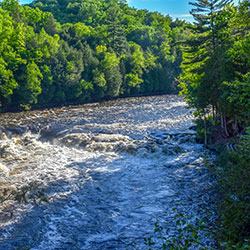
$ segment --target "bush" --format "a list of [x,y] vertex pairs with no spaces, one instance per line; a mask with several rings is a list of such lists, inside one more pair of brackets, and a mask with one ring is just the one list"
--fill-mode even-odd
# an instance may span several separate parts
[[219,162],[222,167],[218,168],[217,176],[219,181],[219,185],[222,196],[222,201],[220,205],[220,215],[222,227],[223,228],[221,236],[221,240],[226,242],[221,245],[226,249],[250,249],[249,238],[250,240],[250,128],[248,128],[246,134],[241,137],[238,146],[238,150],[235,152],[221,154],[219,158]]

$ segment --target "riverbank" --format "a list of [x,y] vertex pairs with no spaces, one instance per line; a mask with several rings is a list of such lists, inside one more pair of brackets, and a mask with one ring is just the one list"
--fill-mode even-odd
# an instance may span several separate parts
[[[219,126],[211,125],[207,128],[209,144],[206,146],[216,154],[216,159],[215,164],[210,166],[215,176],[218,183],[218,191],[221,197],[217,205],[218,213],[219,217],[217,239],[222,249],[233,250],[250,249],[250,198],[249,194],[250,186],[250,128],[246,128],[242,135],[228,137],[222,136],[222,132]],[[204,142],[204,127],[202,126],[203,122],[197,121],[197,139]]]
[[219,189],[222,199],[218,205],[219,211],[220,225],[221,229],[219,235],[219,239],[222,243],[222,246],[226,249],[250,249],[250,192],[249,194],[250,186],[250,130],[248,130],[246,134],[241,136],[236,151],[230,151],[227,149],[219,150],[218,153],[215,171]]
[[174,92],[168,93],[170,92],[159,91],[161,92],[146,93],[130,95],[124,95],[116,97],[109,97],[97,98],[90,100],[82,102],[69,102],[59,103],[39,104],[33,104],[33,106],[11,106],[5,109],[1,109],[1,106],[0,109],[0,114],[11,113],[17,113],[27,111],[42,111],[48,109],[65,108],[73,106],[79,106],[89,104],[99,103],[103,103],[111,101],[115,101],[119,100],[133,98],[148,97],[167,96],[165,95],[173,96],[178,95],[178,92]]

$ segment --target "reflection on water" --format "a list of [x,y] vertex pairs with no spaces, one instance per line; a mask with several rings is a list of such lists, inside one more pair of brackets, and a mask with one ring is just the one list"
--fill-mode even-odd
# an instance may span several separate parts
[[[0,190],[7,195],[19,191],[25,192],[27,203],[18,203],[12,196],[1,202],[0,225],[0,249],[40,249],[89,249],[93,250],[108,249],[128,249],[132,243],[136,243],[139,249],[143,249],[143,237],[151,235],[154,230],[154,224],[158,219],[169,231],[169,235],[175,234],[173,207],[177,207],[187,215],[194,215],[199,218],[206,216],[208,210],[213,211],[214,188],[215,183],[208,170],[203,165],[203,158],[207,153],[205,149],[194,141],[194,131],[190,130],[193,117],[185,102],[177,96],[160,96],[154,97],[131,98],[96,104],[13,114],[4,114],[0,116],[1,128],[0,153]],[[31,201],[45,194],[48,202],[39,204]],[[203,237],[207,245],[214,245],[213,240]],[[208,218],[211,224],[216,217],[213,212]],[[30,186],[35,187],[35,191],[23,187]]]

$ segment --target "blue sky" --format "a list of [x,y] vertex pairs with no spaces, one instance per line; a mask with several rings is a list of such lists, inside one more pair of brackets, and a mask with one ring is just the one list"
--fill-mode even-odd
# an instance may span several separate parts
[[134,7],[140,9],[147,9],[151,11],[157,11],[164,14],[168,14],[174,18],[184,19],[187,20],[191,20],[192,18],[189,13],[189,11],[190,7],[188,3],[190,1],[186,0],[129,0],[128,2],[131,7]]
[[[134,7],[140,9],[147,9],[151,11],[157,11],[163,14],[168,14],[173,18],[183,19],[188,21],[192,21],[192,17],[189,13],[191,6],[187,3],[192,2],[196,2],[193,0],[127,0],[127,1],[131,7]],[[235,4],[236,3],[240,2],[238,0],[234,0]]]
[[[138,9],[147,9],[151,11],[157,11],[163,14],[169,14],[172,18],[177,19],[175,18],[183,19],[188,21],[192,21],[192,17],[189,13],[191,6],[187,3],[191,1],[189,0],[127,0],[128,4],[132,7],[134,7]],[[20,0],[21,5],[22,4],[31,2],[31,0]],[[235,4],[236,3],[240,2],[238,0],[234,0]],[[195,0],[190,0],[193,1]]]

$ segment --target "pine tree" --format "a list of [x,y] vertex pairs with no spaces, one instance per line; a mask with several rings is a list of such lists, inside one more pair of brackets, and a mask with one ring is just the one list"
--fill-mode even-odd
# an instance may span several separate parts
[[181,76],[180,80],[183,93],[187,94],[187,100],[202,113],[210,112],[211,106],[215,109],[218,108],[218,101],[220,93],[220,85],[224,79],[223,68],[225,64],[224,59],[224,53],[226,49],[226,42],[225,44],[226,37],[223,37],[221,30],[227,25],[227,21],[225,20],[218,22],[218,18],[224,7],[232,1],[230,0],[198,0],[194,3],[189,3],[197,8],[190,11],[194,18],[195,22],[191,27],[190,26],[192,34],[186,44],[184,52],[184,60],[182,64],[183,73]]
[[[189,3],[195,7],[190,13],[193,15],[195,22],[191,27],[191,36],[186,43],[184,54],[184,59],[182,65],[183,73],[180,77],[180,86],[190,104],[197,109],[199,115],[204,117],[212,112],[219,114],[223,121],[222,124],[226,124],[226,119],[220,97],[222,94],[222,82],[226,80],[229,76],[226,71],[226,54],[228,38],[223,31],[227,25],[228,21],[223,14],[223,9],[233,1],[229,0],[198,0],[194,2]],[[225,134],[228,135],[226,128],[226,126],[222,126],[225,128]]]
[[113,7],[109,9],[108,14],[108,18],[106,22],[107,22],[109,35],[108,39],[112,49],[118,55],[126,54],[126,53],[128,49],[128,45],[125,34],[125,30],[122,24],[121,23],[121,15],[119,11],[120,11],[118,7]]

